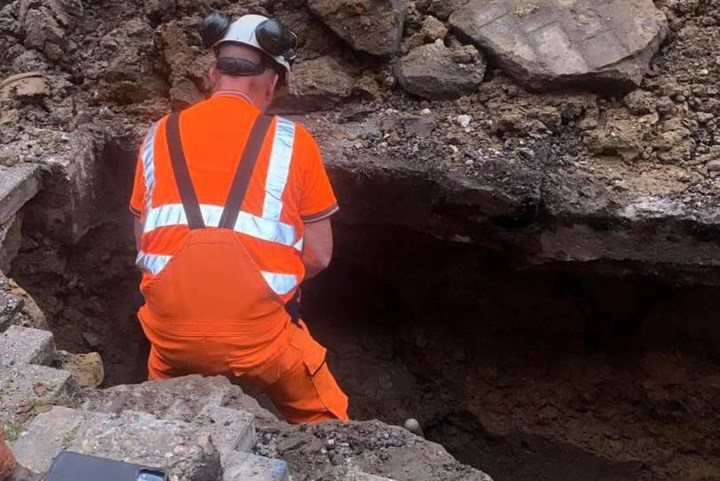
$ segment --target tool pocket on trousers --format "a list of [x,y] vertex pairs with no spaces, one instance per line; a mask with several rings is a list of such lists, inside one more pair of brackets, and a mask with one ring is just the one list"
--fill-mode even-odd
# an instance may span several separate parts
[[333,376],[323,356],[320,360],[311,358],[303,360],[305,367],[314,387],[318,397],[327,410],[341,420],[347,420],[348,398],[342,391]]

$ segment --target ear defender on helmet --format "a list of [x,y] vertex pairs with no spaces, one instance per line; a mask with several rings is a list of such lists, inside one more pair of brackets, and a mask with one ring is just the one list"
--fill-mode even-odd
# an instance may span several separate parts
[[277,19],[272,18],[263,22],[256,28],[255,33],[258,43],[264,51],[273,56],[283,56],[287,62],[292,65],[297,56],[298,36]]
[[203,20],[201,31],[201,36],[203,44],[206,48],[210,48],[223,38],[227,32],[230,26],[230,18],[224,14],[216,11],[207,15]]

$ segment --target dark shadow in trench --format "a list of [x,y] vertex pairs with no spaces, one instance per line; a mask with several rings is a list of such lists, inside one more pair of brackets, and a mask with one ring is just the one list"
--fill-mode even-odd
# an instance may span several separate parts
[[[330,365],[351,398],[353,417],[401,424],[408,416],[420,419],[429,438],[442,444],[458,459],[488,472],[498,481],[574,480],[621,481],[648,478],[651,469],[641,462],[611,462],[611,453],[592,452],[563,441],[565,433],[534,421],[549,411],[535,391],[535,380],[567,391],[569,412],[554,414],[558,423],[596,411],[599,416],[611,415],[636,420],[622,409],[646,409],[647,400],[633,377],[648,348],[672,352],[692,347],[695,353],[713,353],[719,343],[718,332],[706,315],[695,315],[713,304],[717,290],[676,289],[645,278],[608,279],[582,273],[516,272],[495,254],[471,245],[443,242],[403,228],[346,225],[341,221],[336,224],[336,257],[330,269],[304,287],[304,314],[312,333],[328,347]],[[48,317],[59,348],[75,352],[100,351],[105,362],[106,386],[144,381],[148,346],[132,307],[139,277],[133,264],[135,254],[126,188],[131,178],[132,153],[110,149],[107,159],[125,159],[107,166],[108,202],[104,221],[74,246],[66,246],[27,226],[22,248],[10,272],[37,301]],[[600,377],[598,392],[576,394],[586,376]],[[566,359],[575,359],[590,373],[567,373]],[[650,409],[636,421],[651,423],[658,414]],[[608,398],[608,391],[622,391],[624,398]],[[626,371],[628,375],[617,380],[613,376]],[[548,435],[532,434],[533,430],[544,430]],[[681,315],[695,316],[688,323]]]

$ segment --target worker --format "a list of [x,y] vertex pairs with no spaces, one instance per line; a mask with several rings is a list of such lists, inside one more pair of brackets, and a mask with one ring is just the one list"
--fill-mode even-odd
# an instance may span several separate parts
[[312,423],[334,419],[347,420],[348,400],[327,367],[324,347],[314,340],[299,314],[300,283],[326,269],[331,259],[333,243],[330,217],[339,210],[316,143],[303,125],[264,113],[279,87],[288,82],[298,43],[297,38],[282,22],[257,15],[246,15],[231,23],[223,14],[213,13],[203,21],[202,41],[216,52],[216,62],[210,71],[211,97],[178,113],[173,113],[152,126],[140,148],[131,208],[136,215],[137,265],[143,272],[140,289],[146,303],[139,309],[139,320],[152,346],[148,361],[149,379],[156,380],[192,374],[222,375],[267,393],[283,416],[291,423]]
[[35,481],[40,479],[40,476],[32,472],[18,463],[16,459],[5,440],[2,428],[0,428],[0,481]]

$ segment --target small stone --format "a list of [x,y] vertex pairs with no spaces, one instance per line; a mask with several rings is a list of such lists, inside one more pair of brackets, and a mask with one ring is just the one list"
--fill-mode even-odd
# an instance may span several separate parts
[[706,166],[707,170],[710,172],[715,172],[720,171],[720,160],[713,160],[709,162],[708,162]]
[[456,122],[463,128],[467,128],[470,124],[473,118],[469,115],[460,115],[456,118]]
[[423,115],[429,115],[431,114],[431,110],[429,108],[425,108],[421,110],[420,114]]
[[89,332],[82,333],[82,337],[85,342],[90,348],[95,349],[99,348],[101,343],[99,336],[93,333]]
[[465,165],[468,166],[470,166],[474,165],[474,161],[471,159],[469,159],[465,161]]
[[454,63],[461,64],[471,64],[476,62],[481,59],[481,54],[474,46],[470,45],[461,45],[453,49],[451,54],[451,58]]
[[427,16],[423,22],[423,25],[421,30],[421,34],[426,41],[433,42],[438,39],[442,39],[448,34],[448,30],[444,23],[435,17],[431,16]]
[[707,69],[702,69],[698,71],[698,75],[701,76],[705,76],[709,75],[709,70]]
[[703,112],[698,112],[697,115],[698,122],[701,124],[706,124],[712,120],[713,120],[715,114]]

